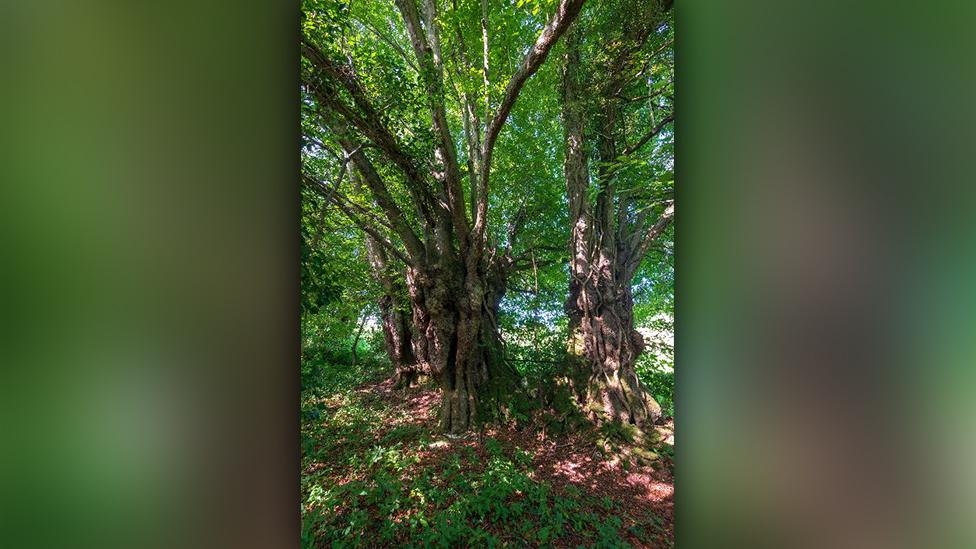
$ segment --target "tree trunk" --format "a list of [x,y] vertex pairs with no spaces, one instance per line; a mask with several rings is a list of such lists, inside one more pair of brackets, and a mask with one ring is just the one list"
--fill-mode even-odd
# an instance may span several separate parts
[[443,391],[440,412],[440,427],[444,432],[457,433],[466,431],[481,421],[486,421],[504,413],[505,397],[511,394],[518,381],[517,374],[504,363],[501,356],[501,346],[494,328],[498,303],[504,290],[488,282],[482,274],[466,277],[464,285],[460,274],[439,269],[428,272],[409,269],[407,280],[413,312],[413,345],[418,365],[429,370]]
[[[588,166],[589,151],[586,145],[587,121],[578,43],[578,30],[574,29],[567,38],[562,90],[564,137],[566,150],[564,167],[570,216],[570,266],[569,295],[565,304],[569,331],[570,374],[579,402],[590,417],[596,422],[619,421],[643,427],[660,417],[660,407],[639,381],[635,369],[636,360],[644,348],[643,337],[634,329],[631,281],[630,250],[625,249],[630,240],[622,238],[615,223],[612,178],[598,174],[599,191],[594,207],[588,196],[590,177]],[[612,143],[601,138],[599,156],[608,159],[616,158]],[[599,117],[605,126],[600,135],[613,125],[613,111],[608,109]]]
[[413,353],[410,331],[410,315],[397,307],[397,303],[392,295],[384,294],[379,300],[386,352],[395,371],[394,378],[395,388],[399,389],[411,387],[419,381],[420,376]]
[[367,316],[364,311],[361,318],[358,329],[351,348],[352,359],[352,363],[355,367],[358,361],[358,345],[365,327]]
[[423,372],[418,366],[412,347],[409,306],[404,306],[401,295],[405,294],[403,280],[396,277],[398,273],[390,268],[389,259],[382,246],[373,237],[366,235],[366,247],[373,277],[383,289],[384,293],[378,300],[382,321],[386,353],[394,369],[394,384],[397,389],[410,387],[417,382]]
[[643,428],[657,420],[661,414],[661,408],[640,382],[635,369],[636,361],[644,348],[643,337],[633,327],[633,303],[629,280],[622,285],[608,277],[578,285],[575,303],[569,304],[571,341],[581,343],[580,359],[577,363],[580,400],[589,416],[597,422],[616,421],[633,424]]

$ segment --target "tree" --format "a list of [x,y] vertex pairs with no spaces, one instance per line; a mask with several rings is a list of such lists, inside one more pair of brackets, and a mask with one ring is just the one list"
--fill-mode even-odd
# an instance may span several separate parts
[[[671,3],[658,0],[618,0],[601,4],[601,10],[571,31],[565,49],[562,92],[565,151],[564,167],[569,210],[570,236],[569,293],[565,307],[569,318],[570,352],[579,358],[573,364],[579,399],[596,421],[620,421],[642,426],[657,419],[661,409],[641,383],[634,366],[645,345],[641,334],[634,329],[632,282],[641,262],[656,239],[666,232],[674,217],[673,176],[669,144],[660,142],[673,121],[669,95],[673,93],[669,57],[672,31],[667,14]],[[662,154],[646,153],[649,143]],[[591,160],[595,160],[596,170],[590,170]]]
[[[308,1],[303,7],[302,59],[303,124],[306,148],[303,176],[308,183],[321,186],[321,174],[313,160],[332,146],[337,162],[356,171],[368,190],[368,197],[348,195],[337,184],[333,200],[339,209],[368,235],[374,252],[380,249],[403,264],[411,318],[412,353],[420,369],[430,372],[442,388],[441,428],[449,432],[465,431],[475,422],[497,412],[500,402],[517,388],[517,373],[500,358],[497,325],[498,308],[512,270],[524,267],[524,256],[514,250],[524,219],[523,208],[514,208],[502,230],[491,231],[492,191],[492,158],[504,126],[527,81],[538,71],[579,12],[584,0],[560,0],[504,85],[495,77],[502,72],[493,62],[488,3],[480,3],[481,65],[472,63],[466,44],[471,41],[471,29],[464,29],[462,12],[474,5],[455,1],[445,13],[437,0],[395,0],[395,12],[385,2],[374,2],[354,14],[347,3]],[[505,14],[517,37],[535,29],[539,21],[532,10]],[[464,141],[454,139],[459,125],[463,128]],[[511,48],[515,39],[506,35],[503,46]],[[368,48],[356,42],[370,35]],[[474,76],[480,77],[480,89],[471,85]]]
[[[371,273],[375,281],[379,284],[383,291],[378,300],[386,352],[395,373],[395,388],[406,388],[412,386],[423,375],[430,374],[418,364],[413,352],[411,329],[411,317],[409,303],[406,298],[405,271],[402,266],[395,266],[381,243],[368,233],[364,236]],[[361,190],[361,181],[357,170],[353,171],[356,187]]]

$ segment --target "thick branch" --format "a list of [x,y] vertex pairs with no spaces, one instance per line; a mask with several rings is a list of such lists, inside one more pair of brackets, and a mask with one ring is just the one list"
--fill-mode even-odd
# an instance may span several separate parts
[[645,256],[654,242],[666,229],[673,222],[674,216],[674,203],[671,202],[654,224],[649,227],[635,251],[627,260],[625,267],[625,273],[628,280],[632,277],[644,256]]
[[561,0],[556,12],[543,29],[535,43],[530,49],[506,87],[502,100],[496,112],[488,123],[482,153],[483,164],[478,187],[477,207],[474,224],[475,239],[482,239],[487,223],[487,206],[488,184],[492,151],[496,140],[514,104],[527,80],[540,68],[552,48],[579,13],[584,0]]
[[655,224],[650,227],[645,235],[643,248],[648,247],[657,237],[661,235],[674,218],[675,210],[674,204],[673,202],[667,206],[665,210],[655,223]]
[[463,248],[468,242],[469,228],[466,215],[461,184],[461,176],[454,143],[447,120],[444,96],[443,70],[437,21],[437,10],[433,0],[424,0],[424,17],[423,21],[427,33],[421,27],[421,19],[414,0],[396,0],[396,4],[402,15],[424,78],[427,97],[431,113],[434,131],[438,138],[436,153],[437,158],[443,166],[444,172],[441,176],[454,229]]
[[[319,103],[345,118],[379,148],[395,164],[406,174],[412,190],[418,193],[417,199],[421,202],[420,206],[425,215],[429,215],[429,205],[432,201],[427,183],[415,162],[403,149],[390,131],[384,124],[378,111],[370,104],[362,87],[349,66],[339,66],[330,60],[313,44],[303,37],[301,44],[302,52],[315,68],[321,71],[328,78],[320,78],[318,82],[310,82],[309,87],[315,95]],[[330,80],[338,81],[350,95],[358,110],[353,110],[341,100],[338,90],[332,85]]]
[[581,65],[579,46],[580,32],[579,28],[574,28],[568,33],[565,50],[565,58],[562,76],[562,112],[565,150],[564,167],[569,210],[570,236],[568,249],[570,253],[570,276],[575,277],[588,270],[589,260],[588,244],[591,240],[593,228],[589,201],[587,197],[590,179],[586,141],[586,128],[582,94],[584,87],[582,82]]
[[578,14],[582,6],[584,0],[562,0],[556,12],[546,25],[533,46],[525,56],[520,66],[507,85],[501,102],[497,111],[489,123],[484,146],[486,152],[490,152],[497,137],[525,83],[541,66],[547,57],[551,49],[566,30]]
[[424,247],[419,238],[410,227],[403,213],[395,202],[375,168],[364,153],[347,140],[342,140],[341,143],[344,149],[352,153],[347,153],[354,165],[365,181],[376,202],[386,215],[395,231],[401,239],[409,254],[416,259],[415,263],[420,262],[425,255]]
[[[398,231],[409,253],[415,257],[419,263],[426,255],[423,245],[418,238],[409,227],[402,212],[390,196],[385,186],[366,156],[360,150],[357,154],[347,153],[361,171],[366,174],[375,198]],[[433,199],[430,195],[425,183],[411,180],[408,173],[408,189],[421,218],[429,223],[434,223],[434,216],[432,212]],[[356,148],[345,131],[341,130],[339,134],[348,136],[339,138],[347,152],[362,148],[362,144]],[[328,108],[327,98],[328,94],[323,92],[316,86],[310,86],[324,107]],[[383,153],[388,152],[377,146]],[[348,121],[348,116],[341,116]],[[339,126],[343,125],[340,119]]]
[[489,55],[490,51],[489,46],[488,17],[488,9],[487,0],[481,0],[481,12],[482,16],[481,21],[483,52],[482,69],[483,75],[485,111],[484,114],[486,121],[490,116],[490,88],[489,65]]
[[[391,242],[368,223],[355,214],[348,206],[344,205],[341,201],[335,200],[334,203],[340,211],[358,227],[385,247],[394,255],[407,264],[414,264]],[[303,171],[302,176],[303,182],[323,193],[325,192],[325,185],[307,173]]]
[[[474,217],[476,210],[476,185],[480,178],[481,164],[481,122],[476,111],[475,103],[462,86],[461,93],[463,104],[462,122],[467,152],[468,171],[470,186],[470,216]],[[468,54],[460,23],[460,15],[453,18],[455,22],[456,46],[454,50],[455,66],[458,79],[467,79],[465,72],[473,67]],[[452,0],[453,12],[458,13],[457,0]]]

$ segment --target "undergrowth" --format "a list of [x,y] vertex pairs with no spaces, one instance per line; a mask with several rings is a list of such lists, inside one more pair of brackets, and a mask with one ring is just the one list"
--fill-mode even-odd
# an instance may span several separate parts
[[[302,547],[567,547],[627,547],[619,505],[609,498],[594,498],[571,484],[558,489],[546,481],[533,478],[532,456],[518,447],[507,447],[489,436],[480,444],[473,440],[446,440],[373,394],[351,389],[363,383],[380,379],[389,374],[373,364],[349,365],[313,362],[303,366],[301,503],[303,520]],[[660,523],[626,529],[630,536],[648,543],[660,533]]]

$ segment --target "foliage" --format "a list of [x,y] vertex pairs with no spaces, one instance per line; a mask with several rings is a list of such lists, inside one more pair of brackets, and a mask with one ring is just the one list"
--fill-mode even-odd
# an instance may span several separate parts
[[351,341],[347,340],[349,346],[342,346],[340,350],[309,358],[302,360],[302,390],[314,391],[320,394],[330,394],[339,389],[354,387],[392,375],[389,365],[382,353],[382,349],[379,345],[361,342],[359,359],[356,364],[352,364],[351,355]]
[[[517,448],[506,448],[497,440],[488,437],[480,449],[457,443],[437,459],[430,459],[431,434],[415,426],[405,425],[383,432],[383,426],[398,421],[395,413],[381,404],[334,387],[332,391],[310,391],[303,400],[303,441],[302,474],[303,547],[362,547],[385,546],[412,547],[497,547],[505,544],[523,546],[544,546],[563,539],[581,539],[587,547],[628,547],[622,536],[621,509],[610,498],[596,498],[572,486],[557,491],[549,482],[534,480],[530,455]],[[327,484],[321,481],[326,477],[344,476],[347,482]]]
[[[491,167],[489,239],[501,247],[508,243],[510,223],[524,220],[512,255],[522,257],[522,267],[511,274],[498,320],[512,363],[525,374],[559,357],[564,344],[568,228],[563,170],[564,140],[561,116],[561,59],[565,45],[561,41],[522,91],[496,144]],[[393,0],[350,2],[339,0],[302,0],[302,31],[324,54],[354,68],[357,79],[407,153],[433,166],[434,138],[425,90],[404,22]],[[481,0],[437,1],[444,75],[446,116],[452,135],[458,136],[458,164],[468,166],[468,148],[463,145],[463,95],[474,98],[480,112],[485,105],[496,105],[527,48],[555,8],[557,0],[519,0],[515,2],[489,2],[488,80],[482,66]],[[302,259],[303,348],[321,347],[330,352],[355,332],[362,314],[375,305],[379,292],[368,275],[362,232],[316,190],[302,187]],[[614,0],[585,7],[576,24],[587,30],[582,45],[590,70],[588,87],[623,74],[640,74],[618,92],[626,99],[622,122],[625,139],[631,143],[673,109],[673,26],[669,22],[654,29],[637,59],[647,63],[615,67],[612,62],[627,47],[622,22],[650,20],[646,0]],[[384,218],[370,195],[344,170],[336,132],[328,130],[338,122],[324,112],[311,93],[302,92],[303,169],[312,173],[329,188],[379,220]],[[621,157],[615,166],[617,195],[633,200],[633,216],[642,208],[660,209],[658,201],[673,191],[673,131],[669,129],[635,154]],[[635,319],[639,328],[647,328],[661,314],[673,309],[673,228],[669,230],[642,263],[634,281]],[[364,149],[391,190],[392,197],[419,234],[419,221],[404,174],[373,147]],[[663,365],[644,357],[641,374],[649,384]],[[471,198],[470,176],[463,174],[465,201]],[[665,363],[670,363],[670,349],[655,349]],[[303,75],[309,71],[308,60],[303,58]],[[389,234],[378,222],[374,228]]]
[[673,370],[657,370],[642,368],[645,361],[640,361],[637,368],[640,378],[657,402],[661,405],[662,411],[665,417],[674,417],[675,413],[674,393],[675,387],[675,376]]
[[[359,393],[356,388],[391,376],[379,324],[379,300],[384,291],[371,275],[362,228],[340,211],[339,204],[363,218],[392,245],[389,275],[403,277],[404,264],[394,256],[405,249],[372,195],[345,164],[339,134],[344,121],[324,110],[305,84],[301,93],[302,168],[315,182],[301,186],[301,222],[302,476],[303,547],[370,547],[541,546],[573,539],[588,547],[624,547],[620,509],[571,486],[564,490],[534,478],[529,455],[489,438],[479,448],[454,441],[444,450],[430,432],[414,424],[374,395]],[[562,44],[558,42],[548,59],[523,88],[494,147],[488,203],[488,238],[494,251],[510,245],[520,267],[511,273],[496,321],[504,344],[504,358],[523,375],[526,392],[546,388],[565,366],[568,222],[560,93]],[[302,0],[302,34],[327,56],[352,69],[368,100],[405,153],[426,169],[438,165],[425,80],[395,1]],[[479,110],[499,105],[509,79],[559,1],[553,0],[490,1],[488,74],[482,69],[482,0],[443,0],[437,3],[444,68],[444,106],[450,133],[455,136],[465,204],[472,198],[469,150],[464,144],[464,97],[472,97]],[[669,21],[652,32],[639,57],[647,60],[647,72],[618,91],[627,100],[621,120],[624,145],[632,143],[673,109],[673,27]],[[669,128],[637,152],[591,168],[615,171],[616,199],[634,204],[624,213],[657,212],[674,191],[673,130]],[[634,278],[634,318],[639,330],[661,334],[673,333],[674,233],[671,227],[647,255]],[[611,0],[586,6],[577,23],[590,30],[581,44],[593,67],[590,84],[643,67],[613,67],[612,59],[625,47],[620,23],[642,17],[643,0]],[[637,366],[637,373],[669,416],[674,414],[673,348],[666,337],[651,339]],[[413,232],[423,236],[424,227],[406,174],[372,145],[362,148]],[[550,403],[558,417],[570,413],[568,395],[555,391]],[[511,419],[523,424],[535,419],[532,410],[516,405]],[[343,103],[354,104],[346,89],[338,88]],[[313,71],[303,56],[302,81]],[[629,531],[629,535],[641,539],[650,532]]]

